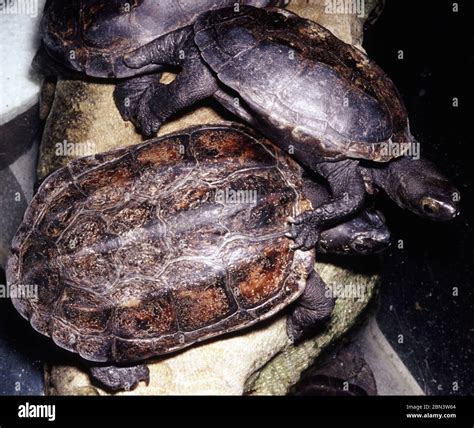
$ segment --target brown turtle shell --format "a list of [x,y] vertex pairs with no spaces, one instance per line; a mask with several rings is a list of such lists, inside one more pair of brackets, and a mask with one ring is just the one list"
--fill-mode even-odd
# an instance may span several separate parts
[[[127,67],[122,60],[124,53],[138,48],[158,37],[190,24],[202,13],[222,7],[234,6],[237,0],[133,0],[126,2],[122,0],[47,0],[41,24],[41,33],[45,48],[53,58],[73,70],[84,73],[89,76],[103,78],[122,78],[163,68],[157,65],[152,65],[138,71]],[[272,5],[284,4],[284,2],[265,0],[241,0],[241,4],[248,4],[261,7]]]
[[[301,167],[267,141],[241,126],[225,124],[200,126],[134,146],[76,160],[47,178],[32,201],[13,242],[7,273],[15,308],[40,332],[51,337],[58,345],[93,361],[131,362],[181,349],[199,341],[249,326],[278,312],[301,294],[314,259],[312,252],[293,251],[290,246],[291,241],[284,236],[287,215],[297,215],[311,206],[302,193]],[[37,299],[20,294],[24,285],[37,285]]]

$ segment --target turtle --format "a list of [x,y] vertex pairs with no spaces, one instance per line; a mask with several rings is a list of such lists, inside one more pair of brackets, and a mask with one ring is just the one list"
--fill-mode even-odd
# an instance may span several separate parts
[[364,353],[360,346],[355,342],[343,344],[339,349],[323,358],[323,362],[318,360],[304,372],[298,383],[290,388],[289,395],[306,396],[377,396],[377,387],[374,375],[370,365],[364,360]]
[[[34,61],[35,67],[46,74],[53,75],[59,74],[70,78],[88,76],[94,78],[124,78],[136,76],[137,70],[126,66],[123,61],[123,54],[147,43],[160,36],[190,24],[203,12],[221,7],[251,5],[258,7],[273,6],[285,6],[289,1],[267,0],[201,0],[197,2],[193,0],[134,0],[126,3],[121,0],[69,0],[66,4],[60,0],[47,0],[40,25],[42,45]],[[139,72],[156,72],[164,67],[152,64]]]
[[[225,123],[194,127],[139,144],[74,160],[46,178],[37,191],[12,242],[7,268],[7,280],[15,308],[39,332],[50,337],[58,346],[80,355],[87,362],[92,378],[110,390],[134,389],[141,380],[148,381],[148,368],[141,363],[149,358],[175,352],[199,342],[252,326],[288,308],[288,333],[293,340],[298,340],[330,317],[335,302],[323,281],[314,269],[315,252],[293,249],[285,220],[288,215],[296,215],[316,203],[311,198],[326,198],[328,193],[303,177],[302,167],[263,137],[241,125]],[[352,219],[353,227],[339,229],[348,239],[344,252],[355,242],[354,251],[362,254],[360,247],[375,248],[387,240],[385,223],[373,223],[378,234],[358,235],[372,221],[370,216],[363,220]],[[341,239],[331,240],[337,233],[330,230],[322,247],[326,252],[342,250]]]
[[[458,191],[446,180],[435,180],[441,187],[435,192],[421,187],[416,195],[409,192],[398,198],[399,182],[411,178],[415,170],[405,162],[389,162],[415,151],[419,144],[411,134],[407,112],[398,90],[382,69],[357,48],[341,41],[328,30],[314,22],[282,9],[245,6],[236,11],[229,7],[203,13],[191,25],[167,34],[125,55],[124,61],[128,66],[140,69],[151,64],[179,66],[181,70],[172,84],[164,85],[158,79],[134,86],[122,81],[116,88],[116,103],[124,119],[133,121],[145,138],[152,137],[169,117],[203,99],[212,97],[241,119],[257,129],[308,169],[326,179],[332,194],[331,200],[290,220],[295,245],[308,251],[319,239],[318,233],[328,225],[338,223],[363,207],[367,188],[381,187],[390,196],[397,194],[396,203],[402,204],[402,199],[416,199],[402,205],[409,207],[422,206],[421,214],[433,218],[454,218],[458,212],[458,199],[451,196]],[[417,199],[424,191],[431,195],[423,202]],[[440,193],[444,196],[440,202],[434,197]]]
[[[355,214],[339,224],[333,226],[321,231],[320,235],[315,247],[316,254],[342,255],[349,256],[365,256],[379,253],[387,249],[390,244],[391,234],[385,222],[385,216],[378,210],[366,207],[360,212]],[[330,193],[325,186],[315,181],[314,178],[303,174],[303,193],[311,202],[313,206],[318,206],[330,200]],[[287,232],[286,237],[291,238],[291,233]]]

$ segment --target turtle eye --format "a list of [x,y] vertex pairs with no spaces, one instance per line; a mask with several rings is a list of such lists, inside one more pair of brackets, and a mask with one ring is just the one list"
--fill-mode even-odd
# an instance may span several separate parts
[[383,223],[386,223],[386,218],[384,214],[380,211],[379,210],[375,210],[375,213]]
[[366,246],[360,243],[356,243],[354,246],[354,248],[357,252],[362,253],[364,253],[366,250]]
[[437,204],[433,199],[429,198],[423,198],[421,205],[424,212],[428,214],[434,214],[438,211],[437,208]]
[[426,213],[431,214],[435,213],[434,212],[434,211],[431,205],[427,204],[425,204],[423,205],[423,209]]

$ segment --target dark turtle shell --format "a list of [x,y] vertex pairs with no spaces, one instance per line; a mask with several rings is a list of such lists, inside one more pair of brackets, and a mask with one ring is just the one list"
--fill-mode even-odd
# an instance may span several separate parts
[[[301,295],[314,259],[313,252],[293,251],[285,234],[287,215],[296,215],[311,207],[301,192],[302,180],[300,167],[267,141],[236,125],[208,125],[194,128],[131,147],[76,160],[47,178],[32,201],[13,241],[7,276],[14,305],[36,330],[52,338],[59,346],[78,353],[87,360],[130,362],[180,349],[202,340],[249,326],[276,313]],[[24,285],[37,285],[37,300],[21,292]]]
[[398,149],[407,145],[411,139],[406,111],[397,89],[381,69],[356,48],[341,41],[325,28],[313,22],[281,9],[259,9],[243,6],[238,13],[229,7],[201,15],[194,24],[195,42],[200,49],[203,58],[216,73],[219,80],[241,97],[262,129],[269,130],[273,140],[280,144],[292,144],[297,140],[299,147],[296,156],[317,151],[321,158],[331,160],[348,157],[382,161],[386,161],[404,153],[391,150],[392,143],[397,143]]
[[[194,22],[198,15],[206,11],[235,5],[236,0],[133,0],[126,2],[119,0],[48,0],[45,7],[41,27],[41,31],[45,48],[54,59],[74,70],[95,77],[129,77],[137,74],[137,70],[128,68],[122,61],[124,53],[136,49],[158,37]],[[263,7],[276,2],[268,0],[246,0],[240,3]],[[140,70],[141,73],[158,69],[160,66],[153,65]]]

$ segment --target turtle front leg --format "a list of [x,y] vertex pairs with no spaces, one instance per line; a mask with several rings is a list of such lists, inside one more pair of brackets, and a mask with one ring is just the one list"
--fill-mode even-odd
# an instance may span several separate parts
[[330,201],[325,203],[311,211],[304,212],[295,219],[290,218],[289,221],[292,226],[291,231],[288,236],[294,240],[293,248],[297,249],[308,250],[316,246],[319,239],[319,235],[321,230],[329,226],[337,224],[346,218],[360,210],[363,205],[365,197],[365,186],[363,178],[358,167],[358,162],[353,160],[346,160],[332,163],[327,162],[319,164],[316,171],[322,175],[327,181],[331,190],[332,197]]
[[287,322],[287,331],[290,339],[294,342],[299,340],[316,327],[329,318],[333,310],[335,301],[331,296],[328,288],[317,272],[313,270],[310,274],[304,292],[295,303],[293,311],[289,316]]
[[90,376],[111,391],[118,391],[122,390],[129,391],[135,389],[138,385],[140,381],[144,381],[148,386],[149,382],[149,368],[145,365],[137,365],[126,367],[118,366],[98,366],[90,368]]

